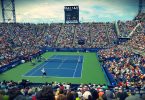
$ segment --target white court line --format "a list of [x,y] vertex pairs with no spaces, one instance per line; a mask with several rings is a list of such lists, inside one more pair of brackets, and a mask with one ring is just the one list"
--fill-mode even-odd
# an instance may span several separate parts
[[[58,58],[57,57],[57,55],[52,56],[50,58],[52,59]],[[48,58],[48,59],[49,59],[49,58]]]
[[49,62],[44,63],[41,67],[40,67],[33,71],[30,75],[32,75],[33,74],[41,68],[45,66],[43,65],[45,65]]
[[[78,68],[79,61],[78,61],[76,65],[75,69],[64,68],[60,68],[64,62],[60,62],[62,63],[56,68],[49,68],[45,67],[45,69],[63,69],[66,70],[64,69],[69,70],[75,70],[73,74],[73,77],[62,77],[65,78],[80,78],[80,77],[74,77],[76,72],[77,66]],[[40,67],[33,71],[29,76],[23,75],[21,76],[28,77],[39,77],[37,76],[30,76],[32,75],[41,68],[49,62],[47,62]],[[56,54],[55,56],[51,57],[53,58],[57,58]],[[82,68],[81,70],[81,78],[82,78]],[[78,59],[79,60],[80,60],[80,55]],[[52,77],[56,77],[54,76],[52,76]],[[83,61],[84,63],[84,58]],[[34,68],[31,70],[32,71]],[[83,67],[82,65],[81,67]],[[57,78],[59,78],[58,76]],[[62,78],[61,76],[60,78]],[[65,60],[66,60],[66,59],[65,58]],[[35,68],[36,68],[36,67],[35,66]],[[51,77],[51,76],[50,76],[50,77]]]
[[61,69],[60,68],[63,64],[66,59],[67,58],[63,59],[62,60],[62,61],[57,68],[57,69]]
[[[77,66],[78,68],[79,61],[78,61],[76,65],[75,70],[73,74],[73,79],[74,77],[76,72]],[[78,59],[79,60],[80,59],[80,55]]]
[[[45,62],[45,63],[43,62],[42,64],[39,65],[33,68],[29,71],[24,74],[22,76],[26,76],[27,73],[31,72],[31,74],[30,75],[33,75],[35,71],[36,72],[38,69],[42,68],[44,65],[46,65],[48,62]],[[56,58],[56,55],[54,56],[54,58]],[[40,68],[39,66],[42,65]],[[50,58],[53,58],[53,57],[50,57]],[[38,66],[39,68],[37,68]],[[35,68],[36,70],[34,70]],[[33,69],[34,71],[32,71]],[[49,59],[49,58],[48,58]],[[44,64],[43,63],[44,63]],[[31,71],[32,71],[32,72]]]
[[[65,77],[53,76],[45,76],[45,78],[75,78],[73,77]],[[42,79],[42,76],[22,76],[25,77],[41,77]],[[79,77],[74,77],[77,78],[81,78]]]
[[[59,68],[59,69],[55,68],[48,68],[46,67],[44,68],[50,70],[48,69],[52,70],[51,69],[57,70],[61,70],[61,69],[64,70],[74,70],[76,69],[66,68]],[[32,77],[30,76],[26,76],[25,74],[21,76],[28,77]],[[30,75],[31,75],[31,74],[30,73]],[[52,75],[52,77],[53,77],[53,76]]]
[[63,60],[58,66],[56,69],[59,69],[63,64]]
[[[66,68],[59,68],[60,69],[69,70],[74,70],[76,69]],[[57,70],[59,69],[58,68],[44,68],[47,69],[53,69]]]
[[26,74],[30,72],[35,69],[36,69],[40,66],[46,63],[42,62],[42,63],[38,65],[36,63],[35,67],[24,73],[22,76],[26,76]]

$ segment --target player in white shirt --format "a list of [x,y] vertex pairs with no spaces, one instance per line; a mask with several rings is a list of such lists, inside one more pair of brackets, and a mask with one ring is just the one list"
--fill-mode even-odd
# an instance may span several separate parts
[[44,68],[41,69],[42,75],[43,76],[47,76],[46,72]]

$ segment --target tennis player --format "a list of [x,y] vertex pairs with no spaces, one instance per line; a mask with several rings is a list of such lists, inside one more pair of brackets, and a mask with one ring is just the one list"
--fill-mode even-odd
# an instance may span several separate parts
[[41,73],[42,71],[42,76],[47,76],[46,72],[44,68],[42,68]]

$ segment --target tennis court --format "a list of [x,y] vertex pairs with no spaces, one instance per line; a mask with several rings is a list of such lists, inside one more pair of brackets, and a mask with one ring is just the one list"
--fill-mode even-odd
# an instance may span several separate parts
[[50,57],[41,64],[37,66],[25,74],[24,75],[24,76],[29,77],[43,76],[42,75],[41,69],[42,70],[44,68],[47,74],[47,77],[65,77],[76,78],[80,78],[82,76],[82,72],[83,56],[81,55],[54,55]]
[[[88,83],[105,84],[109,84],[105,75],[104,72],[103,72],[97,57],[96,58],[96,53],[88,52],[89,53],[81,52],[47,52],[41,55],[41,57],[45,59],[40,62],[39,62],[35,59],[32,60],[35,62],[35,65],[32,64],[32,62],[27,62],[19,65],[9,70],[2,74],[0,74],[0,79],[1,81],[5,80],[10,81],[10,80],[19,81],[23,79],[25,79],[30,80],[30,81],[35,83],[50,82],[54,81],[61,82],[80,83],[78,84],[84,83]],[[42,73],[41,71],[43,67],[44,67],[47,72],[48,69],[47,76],[48,77],[42,77]],[[77,63],[78,62],[79,62],[76,68],[76,72],[75,70],[75,67]],[[78,61],[78,59],[80,56],[80,61]],[[63,61],[62,65],[60,65],[62,61]],[[74,78],[73,76],[74,74]],[[60,59],[61,58],[63,59]],[[45,61],[46,60],[48,61]]]

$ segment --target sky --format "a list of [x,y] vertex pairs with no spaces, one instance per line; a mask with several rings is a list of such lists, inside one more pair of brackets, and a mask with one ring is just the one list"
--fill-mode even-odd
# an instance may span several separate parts
[[[80,10],[80,15],[79,13],[80,18],[80,22],[111,22],[119,20],[125,21],[127,20],[131,20],[137,15],[138,11],[138,0],[15,0],[15,4],[16,16],[17,22],[22,22],[41,23],[51,23],[64,22],[64,6],[71,6],[78,5]],[[1,9],[0,12],[0,23],[2,20],[1,13]]]

